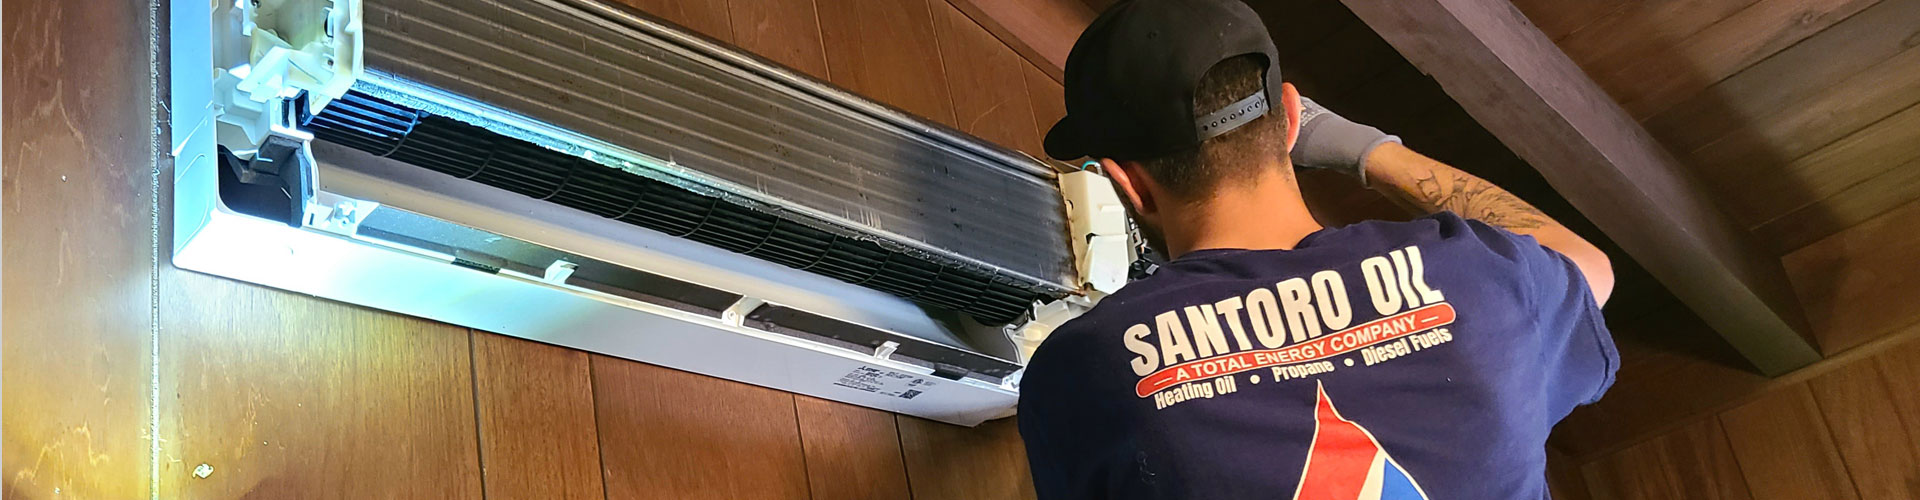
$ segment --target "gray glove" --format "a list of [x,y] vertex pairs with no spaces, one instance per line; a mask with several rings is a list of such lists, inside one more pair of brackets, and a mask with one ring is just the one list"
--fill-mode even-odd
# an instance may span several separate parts
[[1309,99],[1302,97],[1301,125],[1298,139],[1289,157],[1297,167],[1327,169],[1346,173],[1366,184],[1365,165],[1367,154],[1380,145],[1389,141],[1397,143],[1401,142],[1399,137],[1386,134],[1377,128],[1353,122],[1330,111]]

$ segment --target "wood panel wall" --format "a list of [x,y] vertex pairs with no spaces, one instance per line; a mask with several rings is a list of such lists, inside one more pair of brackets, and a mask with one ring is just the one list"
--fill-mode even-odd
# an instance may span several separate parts
[[68,2],[11,0],[1,4],[0,45],[5,45],[0,115],[5,141],[0,146],[0,220],[3,261],[0,366],[4,368],[0,423],[0,495],[9,498],[147,498],[151,486],[150,433],[153,247],[151,243],[152,203],[151,85],[147,76],[147,8],[139,1]]
[[[968,430],[329,302],[172,269],[153,244],[170,237],[152,203],[165,203],[147,136],[151,114],[144,2],[11,0],[4,4],[5,164],[0,200],[4,220],[5,440],[0,493],[13,498],[129,498],[149,494],[190,498],[410,497],[591,498],[672,493],[697,498],[1018,498],[1032,492],[1011,420]],[[1629,268],[1609,313],[1627,363],[1610,398],[1571,417],[1555,441],[1556,490],[1604,498],[1916,498],[1920,461],[1919,342],[1920,256],[1920,140],[1919,19],[1918,0],[1628,2],[1517,0],[1518,5],[1678,153],[1725,186],[1724,204],[1779,248],[1832,361],[1774,382],[1753,375],[1656,286],[1634,285]],[[943,0],[629,0],[631,5],[913,113],[1032,153],[1046,127],[1064,114],[1058,82]],[[1361,30],[1336,2],[1300,2],[1264,10],[1290,63],[1303,67],[1301,87],[1349,114],[1400,133],[1418,148],[1525,192],[1536,178],[1422,76]],[[1363,192],[1307,175],[1309,194],[1341,218],[1392,217],[1399,213]],[[1567,215],[1551,193],[1522,192],[1558,217]],[[685,399],[688,385],[717,396]]]
[[1584,484],[1594,500],[1631,499],[1842,499],[1887,500],[1920,498],[1920,417],[1920,394],[1912,390],[1920,381],[1920,335],[1906,335],[1885,350],[1750,396],[1736,406],[1684,422],[1677,428],[1594,459],[1583,467]]
[[[169,240],[167,170],[155,170],[145,2],[6,1],[4,199],[5,441],[0,490],[7,498],[454,498],[1004,499],[1033,497],[1022,445],[1011,419],[963,428],[308,297],[173,268],[161,243]],[[629,5],[916,114],[1036,155],[1042,130],[1064,113],[1057,82],[944,0],[630,0]]]

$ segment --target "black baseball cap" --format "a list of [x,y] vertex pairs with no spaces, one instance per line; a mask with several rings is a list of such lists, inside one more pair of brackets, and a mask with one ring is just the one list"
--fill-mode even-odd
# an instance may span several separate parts
[[[1217,136],[1266,114],[1272,103],[1279,103],[1281,76],[1275,65],[1278,52],[1258,15],[1240,0],[1131,0],[1114,5],[1101,14],[1078,38],[1065,65],[1065,103],[1069,113],[1048,131],[1044,144],[1047,155],[1063,161],[1083,157],[1107,157],[1125,160],[1154,158],[1196,147],[1205,139]],[[1219,110],[1193,110],[1194,91],[1206,72],[1221,61],[1246,54],[1263,55],[1267,64],[1264,89]]]

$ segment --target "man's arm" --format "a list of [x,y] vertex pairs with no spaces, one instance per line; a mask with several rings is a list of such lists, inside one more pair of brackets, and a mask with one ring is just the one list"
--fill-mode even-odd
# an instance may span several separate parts
[[1408,149],[1379,129],[1348,120],[1302,97],[1298,139],[1289,155],[1297,167],[1329,169],[1346,173],[1404,206],[1426,213],[1448,211],[1520,234],[1532,235],[1541,245],[1571,258],[1585,278],[1597,303],[1604,304],[1610,295],[1614,280],[1608,257],[1597,248],[1524,201],[1489,182]]
[[1526,202],[1494,184],[1413,151],[1397,143],[1389,142],[1378,145],[1366,154],[1365,177],[1370,187],[1402,205],[1426,213],[1448,211],[1520,234],[1531,235],[1542,245],[1570,258],[1584,276],[1597,303],[1604,305],[1610,295],[1614,280],[1608,257],[1596,247]]

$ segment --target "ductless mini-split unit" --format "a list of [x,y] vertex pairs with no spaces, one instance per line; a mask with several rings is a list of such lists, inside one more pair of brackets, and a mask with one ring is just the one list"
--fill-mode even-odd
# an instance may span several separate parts
[[237,0],[229,2],[171,2],[170,103],[173,163],[173,262],[183,268],[390,311],[880,409],[968,425],[1011,413],[1027,355],[1051,329],[1123,284],[1133,255],[1123,211],[1106,180],[1094,173],[1065,170],[875,103],[636,12],[579,0]]

